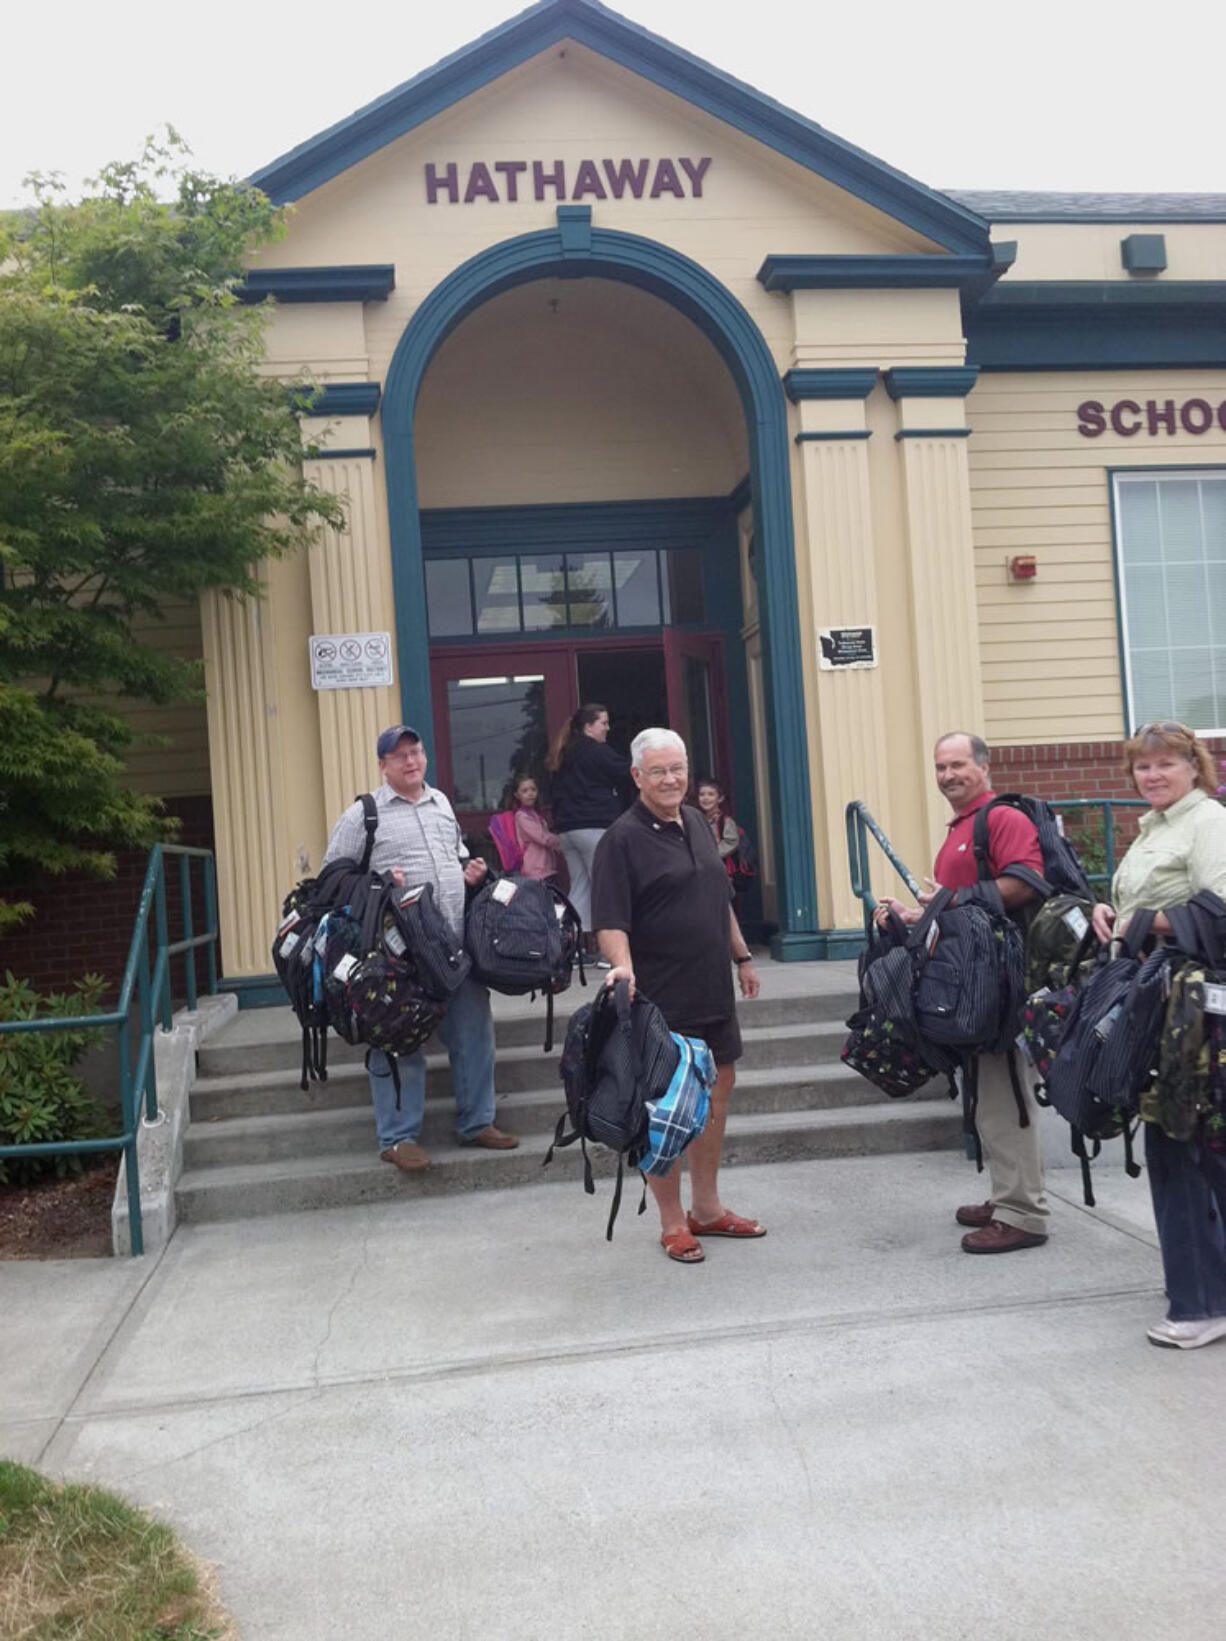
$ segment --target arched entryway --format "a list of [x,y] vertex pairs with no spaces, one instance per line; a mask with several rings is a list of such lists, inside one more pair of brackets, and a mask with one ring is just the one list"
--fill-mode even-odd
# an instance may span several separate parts
[[515,238],[491,247],[452,272],[421,304],[399,341],[386,381],[382,412],[403,713],[407,722],[430,724],[432,709],[414,425],[417,400],[429,363],[444,340],[474,309],[511,287],[546,278],[604,278],[633,284],[664,300],[692,321],[714,345],[736,384],[746,418],[759,592],[764,635],[763,668],[777,876],[778,954],[789,958],[818,955],[817,919],[785,402],[775,363],[756,325],[736,299],[700,265],[646,238],[592,228],[588,209],[562,207],[556,229]]

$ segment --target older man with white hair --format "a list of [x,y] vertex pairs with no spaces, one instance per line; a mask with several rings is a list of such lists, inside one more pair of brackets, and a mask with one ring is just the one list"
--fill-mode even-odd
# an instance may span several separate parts
[[743,996],[756,998],[760,983],[733,909],[731,884],[708,825],[697,810],[682,803],[690,781],[685,742],[672,729],[647,728],[634,739],[631,749],[632,773],[639,799],[606,830],[597,848],[592,871],[592,919],[603,955],[613,964],[607,984],[626,979],[661,1009],[672,1031],[707,1042],[717,1069],[707,1127],[686,1151],[691,1179],[691,1208],[687,1215],[681,1204],[681,1167],[649,1181],[660,1212],[662,1245],[670,1258],[686,1264],[703,1261],[702,1237],[760,1238],[766,1227],[727,1210],[719,1197],[718,1178],[729,1100],[742,1047],[732,981],[734,965]]

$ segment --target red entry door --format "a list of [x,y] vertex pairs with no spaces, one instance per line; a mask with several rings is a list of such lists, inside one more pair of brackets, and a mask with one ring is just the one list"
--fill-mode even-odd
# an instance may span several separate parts
[[486,829],[490,813],[499,808],[511,777],[530,773],[541,784],[549,743],[573,708],[573,666],[567,652],[539,647],[512,646],[435,654],[430,661],[435,723],[435,771],[431,777],[451,799],[462,830],[476,833]]
[[723,641],[721,635],[698,635],[676,628],[665,628],[663,634],[669,723],[687,743],[693,780],[712,775],[719,780],[730,809],[734,807],[734,785],[728,724]]

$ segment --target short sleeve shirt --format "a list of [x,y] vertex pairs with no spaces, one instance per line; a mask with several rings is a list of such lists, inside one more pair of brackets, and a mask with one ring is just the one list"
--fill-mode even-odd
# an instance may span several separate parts
[[592,924],[595,929],[617,929],[627,934],[638,987],[661,1009],[672,1030],[684,1030],[735,1017],[731,967],[730,882],[709,827],[696,809],[682,805],[679,822],[659,821],[639,799],[607,829],[596,848],[592,874]]
[[[1028,817],[1011,805],[1000,804],[988,815],[988,861],[990,877],[998,878],[1009,865],[1023,865],[1042,876],[1043,865],[1037,830]],[[978,881],[978,868],[973,845],[975,815],[996,796],[989,790],[949,822],[947,837],[936,857],[933,874],[936,882],[944,888],[969,888]]]
[[1115,875],[1112,894],[1118,916],[1128,917],[1140,906],[1157,910],[1186,903],[1195,894],[1206,889],[1226,899],[1226,809],[1202,789],[1196,788],[1162,812],[1151,810],[1141,817],[1139,836],[1128,850]]

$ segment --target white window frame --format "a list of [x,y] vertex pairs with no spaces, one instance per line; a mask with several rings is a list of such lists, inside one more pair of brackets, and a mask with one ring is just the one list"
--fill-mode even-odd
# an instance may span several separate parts
[[[1138,482],[1198,482],[1210,478],[1226,482],[1226,466],[1211,463],[1204,466],[1118,469],[1112,472],[1111,513],[1119,634],[1118,632],[1126,736],[1133,734],[1140,722],[1136,711],[1132,667],[1121,498],[1122,487]],[[1192,725],[1199,738],[1226,737],[1226,725],[1213,727]],[[1217,689],[1218,670],[1215,665],[1215,695],[1226,701],[1226,644],[1223,644],[1222,687]]]

